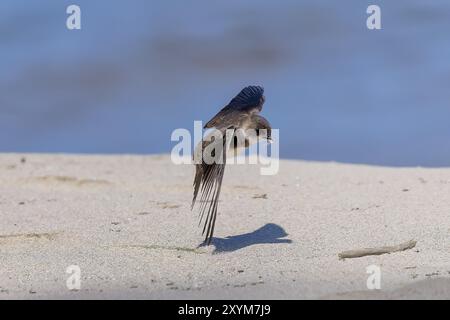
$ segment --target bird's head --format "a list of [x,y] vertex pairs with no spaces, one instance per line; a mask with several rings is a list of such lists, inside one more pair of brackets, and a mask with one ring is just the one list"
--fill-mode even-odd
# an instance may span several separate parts
[[269,122],[263,117],[257,117],[256,126],[256,133],[258,137],[259,138],[263,138],[267,140],[270,144],[272,142],[271,131],[271,126]]

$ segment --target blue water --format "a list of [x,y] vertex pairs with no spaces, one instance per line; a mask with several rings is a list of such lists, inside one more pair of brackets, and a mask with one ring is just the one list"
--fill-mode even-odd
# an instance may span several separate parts
[[[1,0],[0,8],[0,152],[139,153],[147,154],[169,152],[174,144],[169,139],[174,128],[193,128],[193,120],[207,121],[245,85],[258,84],[265,86],[266,103],[262,112],[280,132],[280,153],[283,158],[404,166],[450,166],[450,1],[370,1],[358,0],[336,1],[299,0],[265,1],[145,0],[121,1]],[[82,9],[82,31],[66,30],[66,6],[76,3]],[[369,4],[378,4],[382,11],[382,30],[371,31],[366,28],[366,9]]]

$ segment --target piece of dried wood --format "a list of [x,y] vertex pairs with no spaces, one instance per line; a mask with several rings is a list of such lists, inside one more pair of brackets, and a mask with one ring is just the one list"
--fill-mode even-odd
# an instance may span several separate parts
[[393,246],[388,246],[373,248],[368,248],[353,250],[345,251],[338,254],[339,259],[356,258],[371,255],[376,255],[387,254],[395,252],[398,252],[414,248],[417,242],[413,240]]

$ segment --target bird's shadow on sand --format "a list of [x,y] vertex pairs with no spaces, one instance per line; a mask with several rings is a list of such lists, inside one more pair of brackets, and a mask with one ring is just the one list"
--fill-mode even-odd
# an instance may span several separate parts
[[[288,239],[280,239],[288,235],[283,228],[276,224],[270,223],[250,233],[243,234],[234,236],[230,236],[225,238],[219,238],[213,237],[210,243],[216,247],[213,253],[231,252],[236,251],[249,246],[257,244],[267,244],[288,243],[292,243],[292,240]],[[198,246],[201,247],[208,245],[204,242]]]

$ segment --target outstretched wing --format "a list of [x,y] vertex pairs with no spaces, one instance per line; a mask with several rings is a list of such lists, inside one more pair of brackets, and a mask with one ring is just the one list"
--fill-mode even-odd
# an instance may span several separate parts
[[223,141],[211,142],[203,141],[202,146],[202,151],[208,143],[222,143],[222,147],[217,151],[222,153],[217,156],[222,159],[222,163],[216,163],[208,164],[202,159],[202,163],[196,165],[196,173],[194,181],[194,194],[192,204],[192,208],[193,208],[197,198],[198,192],[201,191],[200,206],[199,217],[200,215],[199,226],[200,226],[206,213],[202,234],[205,235],[205,242],[209,244],[213,236],[215,223],[216,219],[219,199],[226,161],[226,155],[227,143],[225,134],[223,131]]
[[248,86],[241,91],[238,95],[231,100],[229,104],[225,107],[207,123],[204,127],[207,128],[211,128],[219,126],[225,126],[230,123],[237,116],[236,113],[241,114],[243,113],[247,115],[260,112],[265,100],[264,95],[264,89],[259,86]]

